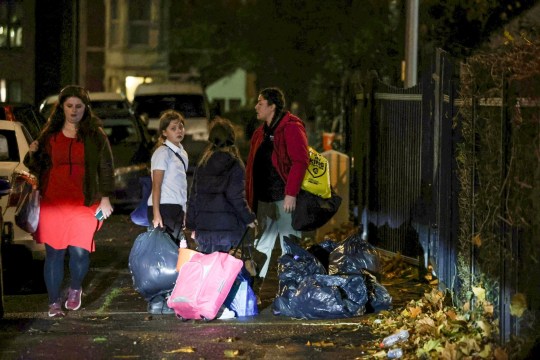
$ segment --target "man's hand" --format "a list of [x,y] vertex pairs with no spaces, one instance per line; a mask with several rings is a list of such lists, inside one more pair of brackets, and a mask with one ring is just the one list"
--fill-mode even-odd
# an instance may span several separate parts
[[296,205],[296,197],[291,196],[289,195],[285,195],[284,202],[284,211],[288,213],[292,213],[295,209]]

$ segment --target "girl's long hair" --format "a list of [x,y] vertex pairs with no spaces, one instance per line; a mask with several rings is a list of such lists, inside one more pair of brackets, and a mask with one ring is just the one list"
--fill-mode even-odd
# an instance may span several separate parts
[[234,158],[238,159],[241,166],[245,167],[238,148],[235,144],[235,136],[234,129],[230,120],[218,117],[212,121],[209,134],[209,143],[205,148],[199,160],[198,166],[202,166],[206,165],[213,154],[217,152],[222,152],[230,154]]
[[182,114],[175,110],[170,109],[162,112],[160,116],[158,132],[159,137],[152,151],[153,152],[162,145],[163,145],[166,139],[167,138],[163,135],[163,131],[166,130],[172,121],[179,120],[185,127],[185,120]]

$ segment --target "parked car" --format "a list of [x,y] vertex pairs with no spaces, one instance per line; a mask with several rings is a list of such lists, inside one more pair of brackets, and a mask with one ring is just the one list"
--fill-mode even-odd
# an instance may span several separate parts
[[44,258],[44,245],[36,243],[31,235],[16,225],[14,219],[19,198],[18,189],[21,189],[20,183],[27,182],[30,177],[28,170],[23,163],[24,158],[33,139],[25,126],[18,122],[4,120],[0,120],[0,179],[2,179],[10,181],[11,191],[10,196],[0,199],[0,205],[3,217],[2,238],[3,243],[23,246],[35,260]]
[[[97,111],[119,111],[123,110],[131,112],[132,108],[131,104],[125,96],[119,93],[113,92],[90,92],[90,97],[92,110]],[[47,119],[49,118],[55,105],[58,100],[58,94],[49,96],[42,101],[39,107],[40,114]]]
[[[2,319],[4,314],[4,293],[3,288],[4,290],[3,268],[3,264],[2,260],[3,254],[2,247],[3,249],[3,241],[0,244],[0,319]],[[10,193],[10,184],[8,180],[0,178],[0,198],[4,197]],[[0,207],[0,228],[3,228],[3,223],[2,210]]]
[[114,111],[101,109],[96,111],[96,115],[100,117],[103,122],[103,126],[110,142],[113,155],[115,170],[115,195],[112,201],[114,205],[129,208],[135,208],[141,199],[141,190],[139,182],[139,177],[150,175],[150,162],[152,150],[154,145],[148,132],[145,125],[130,112],[125,110],[118,110]]
[[32,105],[27,103],[9,102],[0,102],[0,119],[12,121],[18,121],[24,125],[34,139],[38,136],[42,128],[46,121],[46,118]]

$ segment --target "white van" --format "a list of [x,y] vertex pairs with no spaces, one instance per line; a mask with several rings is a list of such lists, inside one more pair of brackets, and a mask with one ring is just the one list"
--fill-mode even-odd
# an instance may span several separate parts
[[208,123],[210,115],[207,99],[201,85],[193,83],[169,82],[165,83],[143,83],[136,88],[133,101],[133,106],[136,114],[148,120],[148,129],[151,134],[155,134],[159,127],[159,118],[162,112],[169,109],[173,109],[178,111],[183,115],[186,120],[185,131],[186,138],[196,141],[206,141],[208,138]]

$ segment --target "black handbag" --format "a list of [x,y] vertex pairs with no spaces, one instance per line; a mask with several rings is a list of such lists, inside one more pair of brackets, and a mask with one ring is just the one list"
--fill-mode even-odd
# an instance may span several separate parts
[[331,197],[326,199],[301,189],[296,198],[296,208],[292,214],[292,228],[298,231],[313,231],[325,225],[337,212],[343,199],[332,189],[331,192]]

